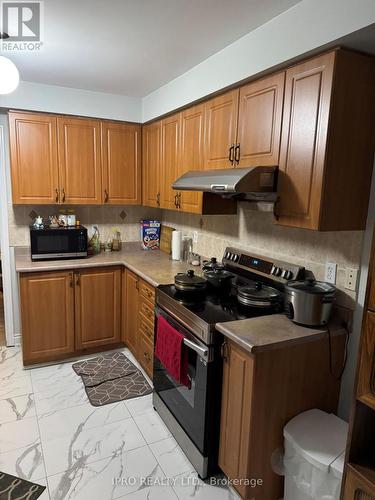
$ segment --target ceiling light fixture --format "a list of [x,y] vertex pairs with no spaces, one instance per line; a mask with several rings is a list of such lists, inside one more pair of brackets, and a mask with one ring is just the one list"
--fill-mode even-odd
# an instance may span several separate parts
[[1,74],[0,83],[0,94],[8,94],[14,91],[18,87],[19,81],[19,73],[17,68],[13,62],[6,57],[0,56],[0,76]]

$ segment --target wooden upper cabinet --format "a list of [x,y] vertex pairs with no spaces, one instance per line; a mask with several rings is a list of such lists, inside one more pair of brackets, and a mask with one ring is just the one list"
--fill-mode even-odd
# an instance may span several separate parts
[[177,195],[178,197],[177,191],[173,190],[171,186],[179,176],[179,157],[180,137],[181,115],[179,113],[162,120],[161,125],[161,166],[160,171],[161,193],[161,208],[174,209],[178,208]]
[[[205,103],[205,169],[214,169],[225,168],[234,166],[234,148],[237,136],[238,107],[239,97],[239,90],[237,89],[231,91],[210,100]],[[229,149],[233,146],[232,150]]]
[[[180,176],[191,170],[204,170],[204,135],[205,113],[205,104],[200,104],[187,109],[181,112],[181,128],[180,151],[178,174]],[[182,191],[180,198],[180,207],[182,211],[197,213],[201,213],[202,209],[202,193],[189,191]]]
[[102,204],[101,171],[100,121],[87,119],[64,117],[57,117],[59,144],[59,154],[60,188],[61,186],[60,199],[60,203],[83,204]]
[[161,150],[161,121],[157,121],[149,124],[142,127],[142,183],[143,193],[142,197],[143,205],[147,206],[156,207],[160,207],[160,172]]
[[20,294],[22,325],[22,336],[23,358],[25,364],[52,360],[62,356],[72,354],[74,350],[74,301],[73,272],[57,272],[20,274]]
[[57,155],[57,129],[56,116],[45,114],[24,113],[9,111],[9,124],[13,204],[53,204],[58,202],[58,191],[59,185]]
[[280,156],[278,190],[280,198],[279,209],[279,224],[318,230],[353,230],[364,229],[366,220],[374,149],[373,142],[374,88],[374,66],[371,58],[349,51],[337,50],[309,60],[286,70],[285,93]]
[[102,186],[103,202],[116,205],[134,205],[141,204],[141,127],[137,125],[103,121],[101,125],[102,138]]
[[113,266],[106,268],[97,268],[77,271],[75,278],[75,312],[76,334],[76,348],[80,350],[92,347],[111,344],[116,344],[121,342],[121,279],[122,271],[120,267]]
[[236,156],[239,160],[235,162],[239,167],[262,166],[277,166],[279,161],[280,138],[284,89],[285,71],[251,83],[240,88],[238,132]]

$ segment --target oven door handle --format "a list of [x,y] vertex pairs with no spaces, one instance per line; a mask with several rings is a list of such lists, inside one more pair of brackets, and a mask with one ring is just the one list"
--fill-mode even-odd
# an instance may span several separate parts
[[207,361],[209,356],[209,352],[208,349],[200,347],[195,343],[191,341],[185,337],[183,341],[184,344],[188,347],[195,351],[198,355]]

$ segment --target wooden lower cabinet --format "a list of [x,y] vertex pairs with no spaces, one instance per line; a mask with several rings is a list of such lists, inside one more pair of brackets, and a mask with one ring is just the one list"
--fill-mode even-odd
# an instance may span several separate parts
[[364,467],[356,466],[354,467],[348,463],[346,476],[344,489],[342,495],[342,500],[375,500],[375,475],[372,471],[372,478],[367,477],[367,471]]
[[[234,486],[242,498],[250,500],[276,500],[283,497],[283,481],[281,476],[274,472],[272,463],[276,461],[283,447],[283,428],[290,419],[302,412],[312,408],[318,408],[328,412],[335,412],[337,408],[340,384],[330,373],[327,339],[323,338],[317,341],[251,354],[231,341],[225,341],[222,351],[224,358],[222,403],[219,460],[219,466],[230,479],[235,480]],[[339,335],[332,338],[332,347],[335,354],[333,365],[334,374],[338,372],[343,360],[345,335]],[[308,376],[302,378],[300,373],[305,373],[308,366]]]
[[152,378],[154,342],[154,318],[155,296],[155,289],[134,273],[126,269],[125,273],[123,307],[123,339],[125,343],[142,366],[148,375]]
[[57,272],[20,274],[20,291],[22,326],[22,333],[23,355],[24,364],[28,364],[51,360],[73,354],[75,349],[74,336],[74,293],[73,272]]
[[69,271],[26,273],[20,274],[20,296],[22,328],[23,361],[25,365],[63,359],[75,354],[80,354],[88,350],[97,351],[106,349],[121,344],[121,285],[122,271],[120,266],[113,266]]
[[127,346],[136,357],[138,349],[137,342],[138,324],[139,290],[139,277],[129,270],[125,270],[125,278],[123,286],[124,292],[123,309],[124,307],[123,320],[123,340]]
[[76,348],[79,350],[111,344],[119,344],[121,340],[121,267],[110,267],[106,268],[97,268],[78,271],[75,275],[76,279],[75,295]]

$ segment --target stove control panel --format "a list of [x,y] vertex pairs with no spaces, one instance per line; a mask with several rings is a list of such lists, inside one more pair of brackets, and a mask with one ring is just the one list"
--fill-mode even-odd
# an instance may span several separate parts
[[304,270],[303,267],[280,261],[270,261],[265,258],[258,255],[248,254],[236,249],[228,247],[224,252],[223,263],[224,265],[228,265],[235,268],[244,269],[248,271],[274,278],[278,281],[285,282],[294,279],[302,278],[300,277]]

